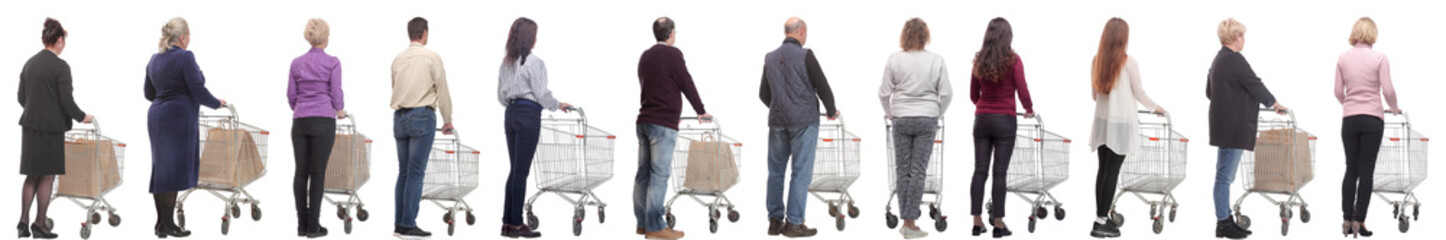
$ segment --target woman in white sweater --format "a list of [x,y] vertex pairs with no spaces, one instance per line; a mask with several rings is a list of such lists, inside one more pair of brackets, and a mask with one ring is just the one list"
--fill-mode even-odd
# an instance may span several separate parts
[[1107,23],[1102,34],[1097,54],[1093,61],[1092,76],[1092,97],[1096,104],[1090,144],[1098,154],[1099,164],[1095,188],[1096,198],[1096,218],[1090,235],[1099,238],[1120,236],[1119,228],[1108,218],[1121,167],[1126,156],[1135,153],[1139,148],[1138,106],[1142,105],[1158,114],[1164,114],[1164,109],[1158,106],[1144,93],[1136,60],[1125,53],[1128,42],[1128,24],[1120,18],[1112,18]]
[[949,104],[952,94],[943,57],[923,49],[929,43],[929,31],[925,22],[917,17],[906,21],[901,37],[902,51],[891,55],[886,67],[879,93],[886,119],[893,120],[892,134],[895,150],[896,192],[903,224],[899,232],[907,239],[919,238],[927,236],[914,222],[920,215],[919,208],[924,190],[925,180],[939,120]]

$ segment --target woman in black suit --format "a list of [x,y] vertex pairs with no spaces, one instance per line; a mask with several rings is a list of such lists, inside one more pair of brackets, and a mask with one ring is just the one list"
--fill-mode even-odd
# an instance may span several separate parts
[[[20,238],[31,237],[46,239],[57,238],[56,234],[49,232],[50,226],[44,226],[53,186],[56,175],[65,174],[65,162],[64,133],[71,128],[72,121],[91,122],[95,118],[78,108],[72,96],[72,78],[69,65],[58,57],[65,47],[67,33],[57,20],[46,18],[42,38],[45,48],[28,60],[21,73],[18,95],[18,100],[23,109],[20,124],[23,129],[20,173],[26,176],[22,189],[22,214],[17,228]],[[28,212],[33,199],[37,202],[35,224],[28,224]]]

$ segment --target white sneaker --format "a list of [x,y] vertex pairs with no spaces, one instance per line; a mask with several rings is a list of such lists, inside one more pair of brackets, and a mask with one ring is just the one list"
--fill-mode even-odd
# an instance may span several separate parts
[[926,237],[928,236],[928,233],[921,230],[917,230],[911,229],[907,227],[900,227],[900,233],[904,239],[914,239]]

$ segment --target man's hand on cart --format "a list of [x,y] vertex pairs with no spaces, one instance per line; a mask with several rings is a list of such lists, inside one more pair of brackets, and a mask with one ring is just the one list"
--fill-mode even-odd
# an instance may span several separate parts
[[705,114],[702,114],[697,117],[701,124],[702,123],[710,123],[714,117],[713,115],[707,113],[703,113]]
[[834,114],[830,116],[828,116],[828,120],[832,121],[833,120],[837,120],[837,119],[841,114],[842,111],[840,110],[835,110]]
[[451,135],[453,132],[454,128],[452,124],[453,123],[446,123],[442,126],[441,131],[442,131],[444,135]]
[[86,114],[81,122],[85,124],[89,124],[93,122],[95,120],[95,116],[90,114]]

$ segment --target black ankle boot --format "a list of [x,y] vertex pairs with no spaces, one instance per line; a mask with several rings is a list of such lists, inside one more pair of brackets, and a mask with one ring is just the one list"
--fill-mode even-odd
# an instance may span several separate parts
[[155,234],[158,238],[177,237],[187,237],[191,235],[191,231],[183,229],[177,226],[166,224],[158,224],[155,228]]
[[32,235],[31,237],[39,239],[53,239],[58,237],[58,235],[51,232],[44,227],[41,226],[41,223],[37,223],[30,225]]
[[27,238],[31,236],[31,234],[28,227],[28,223],[24,222],[20,222],[17,226],[18,234],[18,238]]
[[1243,231],[1237,224],[1232,217],[1227,219],[1218,220],[1216,228],[1215,235],[1218,238],[1241,239],[1245,238],[1249,236],[1249,234]]

